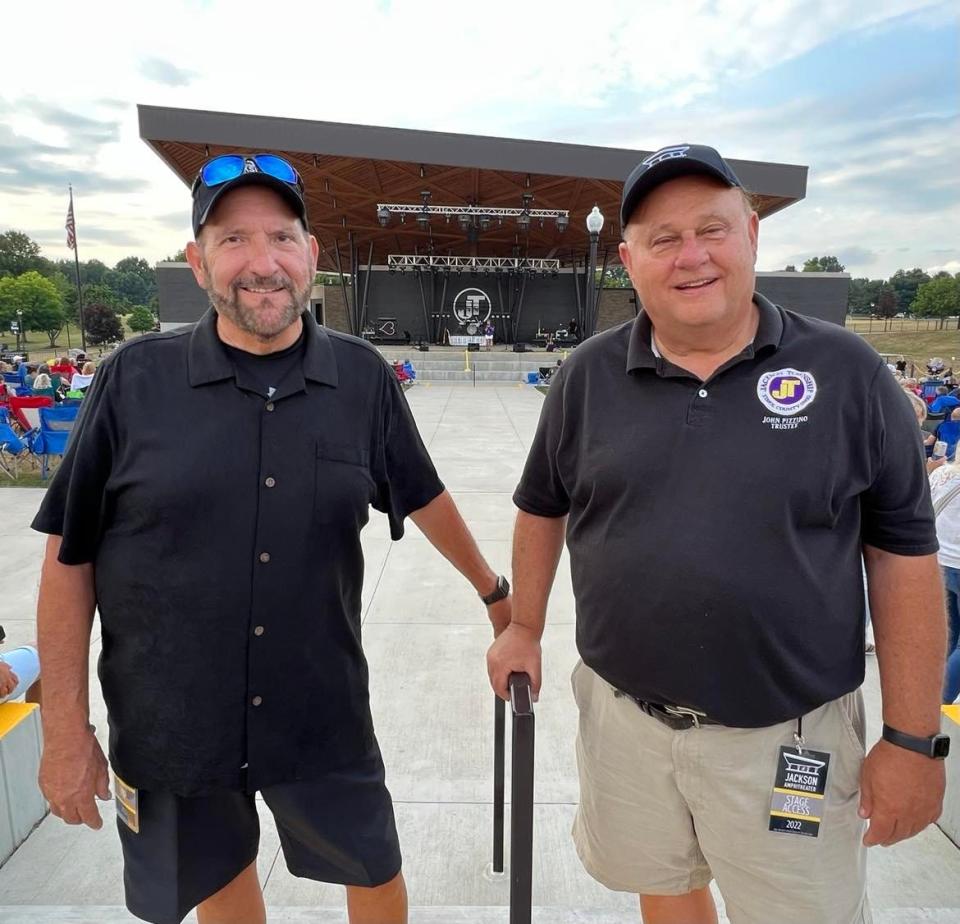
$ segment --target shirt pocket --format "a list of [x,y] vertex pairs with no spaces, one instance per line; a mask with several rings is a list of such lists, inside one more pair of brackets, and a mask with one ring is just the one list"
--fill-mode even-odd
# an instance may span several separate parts
[[370,454],[367,448],[354,445],[333,443],[323,439],[316,442],[314,488],[314,509],[318,523],[338,525],[346,529],[363,527],[369,516],[369,506],[375,495],[375,483],[370,472]]

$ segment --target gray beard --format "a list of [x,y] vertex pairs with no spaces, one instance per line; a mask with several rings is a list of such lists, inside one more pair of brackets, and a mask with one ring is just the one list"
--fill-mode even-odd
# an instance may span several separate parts
[[[312,286],[307,284],[301,292],[294,291],[291,281],[285,277],[243,277],[232,283],[228,293],[217,292],[212,286],[207,287],[207,293],[215,310],[235,324],[238,328],[262,341],[270,341],[290,327],[309,306],[309,299]],[[259,306],[242,304],[239,295],[239,289],[246,286],[257,288],[275,288],[281,285],[289,295],[289,300],[275,320],[268,321],[267,315],[259,310]],[[270,304],[265,298],[263,304]]]

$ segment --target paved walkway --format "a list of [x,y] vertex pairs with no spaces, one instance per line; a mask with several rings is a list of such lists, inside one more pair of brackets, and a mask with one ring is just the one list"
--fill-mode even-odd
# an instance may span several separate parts
[[[507,921],[508,881],[491,875],[492,697],[485,675],[484,654],[491,637],[483,609],[468,586],[412,526],[403,542],[390,543],[385,519],[376,513],[365,533],[364,644],[370,663],[373,710],[396,808],[411,902],[411,924],[489,924]],[[568,836],[577,794],[573,744],[576,712],[567,678],[576,660],[568,563],[564,557],[553,595],[544,646],[544,688],[537,710],[535,921],[539,924],[638,924],[635,897],[606,891],[582,873]],[[510,500],[543,402],[536,390],[518,386],[416,386],[407,395],[437,467],[493,567],[508,572],[513,510]],[[105,827],[99,832],[69,827],[48,817],[0,870],[0,923],[104,924],[133,920],[123,909],[121,866],[112,805],[105,805]],[[870,890],[878,923],[960,922],[960,853],[935,827],[903,845],[871,851]],[[28,488],[0,490],[0,533],[5,579],[3,622],[12,645],[30,640],[43,539],[27,529],[42,493]],[[344,923],[342,889],[292,877],[284,866],[271,816],[264,810],[259,870],[272,922],[330,924]],[[95,660],[101,646],[96,628],[91,646],[92,718],[104,740],[107,721],[95,677]],[[872,660],[865,689],[873,739],[879,731],[878,683]]]

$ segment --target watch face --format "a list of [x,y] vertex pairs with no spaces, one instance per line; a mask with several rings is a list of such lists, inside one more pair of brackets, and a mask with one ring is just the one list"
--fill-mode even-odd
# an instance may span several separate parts
[[947,757],[949,753],[951,740],[948,735],[936,735],[932,740],[932,755],[934,758],[943,759]]

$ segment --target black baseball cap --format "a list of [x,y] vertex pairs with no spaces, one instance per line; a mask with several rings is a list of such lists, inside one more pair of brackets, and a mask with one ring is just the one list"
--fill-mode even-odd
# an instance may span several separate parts
[[640,201],[657,186],[664,182],[681,176],[695,174],[711,176],[732,187],[743,188],[743,184],[717,151],[710,146],[690,144],[676,144],[662,148],[645,158],[630,174],[624,184],[620,213],[621,228],[625,227]]
[[192,220],[194,235],[197,236],[220,198],[230,191],[244,185],[263,185],[277,192],[291,208],[305,227],[309,229],[302,179],[297,171],[286,159],[274,154],[220,155],[206,162],[199,171],[192,186],[193,208]]

